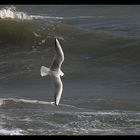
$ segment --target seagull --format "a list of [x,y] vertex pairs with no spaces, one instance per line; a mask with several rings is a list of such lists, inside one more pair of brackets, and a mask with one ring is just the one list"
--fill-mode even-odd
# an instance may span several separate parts
[[51,65],[50,68],[44,67],[46,66],[41,66],[40,72],[42,77],[45,76],[49,75],[51,78],[54,88],[54,100],[55,105],[58,105],[59,104],[63,89],[63,84],[61,80],[61,77],[59,76],[64,76],[64,74],[61,69],[61,66],[64,60],[64,54],[60,44],[57,38],[55,38],[55,54]]

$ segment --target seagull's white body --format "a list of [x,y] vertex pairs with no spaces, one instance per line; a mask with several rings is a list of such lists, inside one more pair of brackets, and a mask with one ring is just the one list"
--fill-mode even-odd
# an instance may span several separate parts
[[50,75],[54,86],[54,91],[55,89],[54,94],[55,104],[58,105],[60,100],[63,89],[63,84],[61,80],[61,77],[59,76],[64,76],[64,74],[61,70],[61,66],[64,60],[64,54],[60,44],[58,40],[56,38],[55,41],[55,54],[52,64],[50,68],[48,68],[44,66],[42,66],[40,72],[41,72],[41,76],[45,76]]

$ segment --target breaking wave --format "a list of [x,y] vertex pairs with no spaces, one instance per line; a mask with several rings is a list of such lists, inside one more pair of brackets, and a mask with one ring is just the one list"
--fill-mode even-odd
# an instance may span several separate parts
[[[35,107],[42,105],[47,105],[49,107],[55,107],[55,106],[54,102],[50,102],[37,100],[27,99],[11,98],[0,98],[0,108],[14,108],[12,107],[16,108],[14,107],[18,108]],[[62,108],[69,109],[73,109],[80,110],[85,108],[79,108],[75,106],[67,104],[60,104],[58,105]]]
[[10,106],[8,107],[12,106],[10,107],[15,106],[19,107],[17,106],[23,103],[24,104],[32,104],[47,105],[54,105],[54,102],[48,102],[36,100],[29,100],[25,99],[11,98],[0,98],[0,106],[3,107]]
[[16,10],[16,7],[12,6],[10,7],[2,8],[0,11],[0,18],[3,19],[9,18],[10,19],[14,19],[27,20],[31,20],[32,18],[32,17],[23,12],[20,12]]
[[[65,18],[66,17],[51,16],[34,15],[28,15],[27,13],[23,12],[17,10],[16,7],[12,6],[8,7],[6,7],[1,9],[0,12],[0,19],[12,19],[25,20],[40,19],[54,19],[59,20],[60,18],[60,20]],[[88,18],[90,17],[86,17],[82,16],[82,17],[80,16],[79,18]],[[70,19],[73,18],[77,18],[79,17],[70,17]]]

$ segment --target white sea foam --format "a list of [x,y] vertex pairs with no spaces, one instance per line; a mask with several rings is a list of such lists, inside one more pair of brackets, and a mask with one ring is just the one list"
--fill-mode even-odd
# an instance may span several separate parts
[[12,19],[17,19],[26,20],[24,19],[28,20],[31,20],[32,18],[32,17],[27,15],[26,13],[22,12],[18,12],[16,9],[16,7],[12,6],[11,7],[7,7],[0,10],[0,18],[3,19],[9,18]]
[[51,16],[47,16],[35,15],[31,15],[29,16],[33,19],[64,19],[64,17]]
[[49,102],[36,100],[32,100],[20,99],[16,99],[17,102],[32,103],[43,104],[54,104],[54,102]]
[[35,100],[22,99],[14,98],[0,98],[0,106],[3,106],[1,105],[6,104],[6,101],[10,101],[19,102],[29,103],[36,104],[45,104],[54,105],[54,102],[50,102]]
[[0,135],[23,135],[22,132],[24,132],[20,129],[15,129],[11,130],[5,129],[0,129]]
[[42,41],[37,44],[41,45],[44,44],[46,40],[42,40]]
[[35,37],[40,37],[40,35],[35,32],[33,32],[33,33]]

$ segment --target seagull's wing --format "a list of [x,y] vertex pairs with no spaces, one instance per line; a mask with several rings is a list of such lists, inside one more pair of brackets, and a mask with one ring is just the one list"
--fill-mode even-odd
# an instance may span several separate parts
[[60,44],[58,40],[56,38],[55,40],[55,55],[53,59],[53,61],[51,65],[50,70],[57,70],[61,67],[62,63],[64,60],[64,54]]
[[58,105],[62,94],[63,88],[63,84],[59,75],[58,77],[54,76],[53,76],[52,79],[53,84],[54,88],[54,94],[55,104]]

